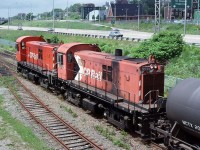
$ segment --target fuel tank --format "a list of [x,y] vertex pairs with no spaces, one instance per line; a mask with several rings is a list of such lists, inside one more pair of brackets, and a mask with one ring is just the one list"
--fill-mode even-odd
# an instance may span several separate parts
[[180,82],[170,91],[166,106],[166,110],[167,116],[169,120],[178,122],[182,129],[183,129],[188,132],[192,135],[197,137],[200,138],[200,79],[190,78],[184,80]]

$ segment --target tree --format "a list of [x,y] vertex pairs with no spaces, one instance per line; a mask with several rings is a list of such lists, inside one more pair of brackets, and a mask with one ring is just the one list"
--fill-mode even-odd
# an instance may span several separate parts
[[161,62],[165,62],[172,58],[180,56],[180,55],[182,52],[184,47],[184,43],[183,38],[181,34],[170,32],[168,32],[164,31],[166,32],[161,32],[157,34],[154,35],[152,39],[142,42],[138,48],[134,49],[133,50],[131,56],[136,57],[147,58],[151,55],[154,55],[158,61],[159,60]]
[[46,19],[44,20],[52,18],[52,13],[50,12],[45,12],[40,14],[41,19]]
[[30,20],[28,21],[33,20],[34,16],[33,17],[33,13],[28,13],[26,16],[26,20]]
[[81,10],[81,6],[83,6],[79,3],[77,3],[75,4],[70,6],[69,8],[69,12],[78,12],[80,15]]
[[[55,19],[63,19],[64,11],[63,10],[59,8],[55,8],[54,11],[54,15]],[[51,12],[52,16],[53,14],[53,9]]]

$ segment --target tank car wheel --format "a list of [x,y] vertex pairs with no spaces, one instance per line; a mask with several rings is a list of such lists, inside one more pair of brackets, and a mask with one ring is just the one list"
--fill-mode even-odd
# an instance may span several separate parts
[[169,146],[169,137],[165,137],[164,140],[164,144],[165,146]]

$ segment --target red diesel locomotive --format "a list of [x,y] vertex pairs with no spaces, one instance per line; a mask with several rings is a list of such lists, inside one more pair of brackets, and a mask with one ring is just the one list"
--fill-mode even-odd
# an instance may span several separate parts
[[67,100],[74,104],[82,107],[94,113],[99,113],[107,117],[109,122],[123,129],[127,129],[132,130],[142,135],[143,138],[150,138],[151,134],[149,128],[152,121],[166,116],[164,106],[165,101],[160,98],[164,92],[164,66],[158,63],[152,55],[149,60],[137,58],[130,58],[122,55],[122,51],[118,48],[114,55],[101,52],[101,51],[97,45],[77,43],[57,44],[52,44],[48,43],[41,37],[24,36],[17,39],[16,42],[17,51],[16,56],[18,63],[17,71],[23,74],[22,75],[46,88],[50,89],[54,92],[63,94],[66,99]]

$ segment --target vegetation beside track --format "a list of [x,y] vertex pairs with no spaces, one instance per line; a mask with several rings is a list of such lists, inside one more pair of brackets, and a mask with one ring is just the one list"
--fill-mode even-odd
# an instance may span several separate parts
[[120,41],[108,39],[101,39],[86,37],[76,36],[58,35],[50,34],[52,33],[37,31],[39,32],[33,31],[19,31],[9,30],[11,31],[4,30],[0,30],[0,38],[6,39],[15,42],[18,37],[25,35],[29,35],[38,36],[42,35],[47,39],[51,39],[55,36],[59,37],[57,38],[59,39],[65,43],[74,42],[80,42],[85,43],[98,44],[100,47],[104,52],[113,53],[116,48],[120,48],[123,49],[124,55],[125,55],[129,54],[130,48],[137,46],[139,43],[127,41]]
[[[111,30],[111,27],[126,29],[134,30],[138,30],[138,22],[136,21],[117,21],[114,25],[114,26],[109,22],[104,21],[99,23],[100,22],[91,22],[75,20],[73,21],[61,21],[55,20],[55,28],[75,29],[81,29],[100,30]],[[53,21],[51,20],[35,20],[31,21],[23,20],[12,20],[12,22],[10,22],[10,26],[11,25],[19,26],[17,25],[36,27],[46,27],[48,28],[53,26]],[[184,24],[182,23],[171,23],[162,21],[160,27],[161,25],[161,31],[166,31],[175,32],[181,34],[183,34],[184,30]],[[154,28],[155,24],[154,21],[140,20],[139,29],[141,31],[150,32],[154,32]],[[186,28],[187,35],[188,34],[196,34],[196,35],[200,34],[200,26],[199,26],[195,24],[187,23]],[[96,26],[95,23],[103,25],[106,25],[104,26]],[[8,23],[4,24],[7,25],[7,24]]]
[[[74,21],[76,22],[70,21],[61,21],[55,20],[55,28],[59,28],[72,29],[78,29],[101,30],[111,30],[111,27],[99,26],[94,25],[89,22],[84,22],[80,21],[78,22]],[[46,20],[37,20],[29,21],[25,20],[27,21],[21,20],[12,20],[12,23],[11,21],[10,25],[17,26],[22,26],[23,29],[23,26],[38,27],[44,27],[48,28],[53,27],[53,21],[49,20],[45,21]],[[8,23],[4,24],[7,25],[7,24]]]
[[172,76],[180,78],[190,78],[188,77],[200,78],[200,47],[190,46],[185,44],[184,49],[180,56],[172,59],[169,62],[166,66],[166,74]]
[[[1,38],[9,40],[14,41],[19,37],[23,35],[38,35],[36,36],[42,35],[46,38],[52,39],[55,35],[56,36],[65,43],[72,42],[93,43],[91,44],[97,43],[104,52],[113,53],[116,48],[120,48],[123,49],[123,55],[131,55],[131,51],[138,47],[141,43],[137,43],[128,41],[122,41],[107,39],[97,39],[93,38],[76,36],[56,35],[45,32],[27,31],[12,31],[0,30],[0,38]],[[199,66],[200,58],[200,52],[199,54],[200,49],[199,47],[191,46],[184,44],[182,53],[181,53],[180,57],[178,57],[174,58],[167,62],[166,69],[166,75],[170,75],[175,77],[182,78],[195,77],[200,78],[200,64]]]
[[[14,147],[17,145],[21,145],[26,149],[35,149],[35,150],[39,149],[50,150],[45,143],[46,142],[41,141],[33,132],[32,129],[26,126],[20,121],[15,118],[5,109],[4,104],[4,99],[3,95],[0,95],[0,116],[2,117],[3,121],[3,123],[0,128],[0,140],[9,139],[10,139],[12,144],[8,145],[10,147],[16,149],[22,149],[19,147]],[[0,87],[6,87],[10,85],[14,86],[13,85],[14,79],[11,77],[0,77]],[[20,137],[16,136],[18,135],[13,134],[13,132],[17,132],[17,133]],[[12,101],[11,103],[13,103]],[[25,144],[26,143],[28,144]]]
[[95,125],[95,130],[97,131],[102,135],[108,139],[112,142],[113,142],[113,144],[118,146],[126,150],[130,150],[131,149],[129,144],[127,143],[131,141],[128,140],[128,134],[126,132],[122,131],[121,132],[121,136],[120,138],[116,138],[116,133],[110,128],[106,128],[99,125],[97,125],[96,127]]
[[[170,23],[162,21],[160,27],[161,27],[160,30],[163,31],[168,31],[177,33],[182,34],[183,34],[184,30],[184,24],[182,23]],[[136,30],[137,32],[138,28],[138,23],[136,20],[135,22],[129,21],[124,21],[122,22],[115,22],[117,23],[113,26],[116,28],[127,29]],[[154,28],[155,24],[154,21],[151,21],[141,20],[139,26],[139,31],[152,32],[156,31],[155,30]],[[187,34],[191,34],[198,35],[200,34],[200,26],[198,26],[195,24],[188,24],[187,22],[186,29]],[[100,23],[107,26],[111,26],[110,22],[103,22],[105,23]]]

